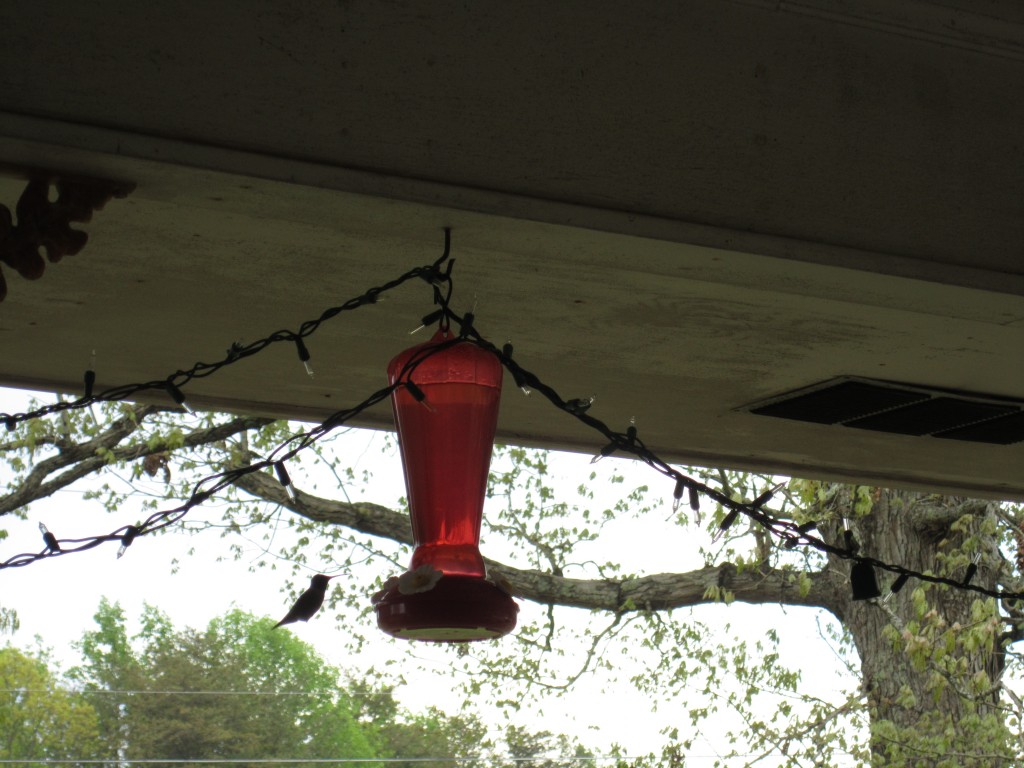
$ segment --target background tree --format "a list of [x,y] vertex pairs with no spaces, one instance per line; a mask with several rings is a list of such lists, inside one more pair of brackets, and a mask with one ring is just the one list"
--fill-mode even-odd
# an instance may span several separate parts
[[383,743],[372,727],[358,722],[339,682],[339,674],[289,632],[272,631],[273,622],[234,610],[211,623],[204,632],[175,629],[166,615],[151,607],[144,613],[140,634],[129,639],[122,609],[103,600],[96,616],[97,629],[86,634],[81,645],[84,662],[73,674],[87,691],[114,694],[97,698],[108,703],[103,715],[108,755],[124,759],[156,758],[177,760],[208,759],[376,757]]
[[83,696],[60,687],[49,669],[46,656],[30,656],[14,648],[0,648],[0,760],[86,760],[100,758],[101,742],[97,713]]
[[[430,706],[423,712],[414,714],[403,710],[394,695],[394,687],[387,686],[377,687],[367,680],[352,680],[350,684],[354,713],[359,721],[371,725],[379,735],[382,755],[391,758],[410,758],[408,763],[392,763],[400,768],[442,768],[456,759],[461,765],[490,766],[500,749],[488,735],[486,727],[473,715],[450,715]],[[426,759],[445,755],[451,759],[434,763]]]
[[[665,514],[664,489],[625,484],[620,465],[606,460],[567,497],[555,494],[548,455],[511,448],[496,462],[489,492],[493,500],[485,521],[491,572],[507,580],[516,596],[544,607],[509,640],[489,646],[486,655],[464,645],[452,648],[452,668],[469,673],[465,688],[515,708],[525,692],[558,691],[597,667],[613,670],[664,706],[677,705],[691,720],[675,729],[664,759],[684,753],[701,723],[734,718],[735,751],[753,764],[766,755],[793,765],[830,763],[845,755],[880,765],[1009,765],[1021,756],[1020,701],[1003,683],[1016,659],[1011,646],[1019,637],[1021,607],[914,580],[891,600],[852,601],[849,560],[781,547],[759,529],[738,524],[716,542],[703,533],[716,531],[724,510],[700,506],[703,518],[684,505],[670,521],[684,530],[704,564],[671,573],[644,573],[641,564],[596,561],[588,554],[605,529],[626,518],[638,525]],[[105,469],[128,473],[151,497],[153,507],[187,496],[189,484],[203,473],[240,465],[268,450],[290,432],[289,424],[253,418],[209,415],[187,419],[152,406],[116,406],[100,427],[78,412],[58,420],[29,422],[8,438],[2,453],[14,473],[0,514],[11,512],[93,473],[100,479],[94,495],[113,509],[125,494],[101,482]],[[774,516],[815,523],[824,538],[841,545],[846,525],[867,554],[917,570],[961,579],[969,562],[980,558],[975,584],[1021,589],[1019,571],[1005,555],[1020,530],[1018,508],[982,501],[813,481],[792,481],[768,508]],[[307,482],[292,473],[300,492],[293,500],[271,474],[247,474],[227,496],[224,517],[205,524],[223,526],[226,533],[265,530],[270,521],[284,522],[296,534],[278,555],[355,574],[368,552],[377,558],[377,580],[405,568],[410,530],[402,509],[314,494],[316,477],[333,476],[341,493],[358,480],[322,442]],[[695,606],[739,603],[819,609],[836,618],[834,645],[857,670],[860,682],[843,701],[818,701],[800,697],[804,669],[783,666],[776,637],[716,636],[712,644]],[[734,499],[755,499],[778,478],[696,469],[692,471]],[[351,585],[334,609],[365,615],[374,585]],[[571,626],[562,607],[589,609],[592,618],[584,627]],[[622,488],[615,504],[601,504],[593,492],[596,486]],[[373,624],[348,621],[355,650],[365,639],[358,628]],[[884,589],[892,577],[879,573]],[[630,669],[629,656],[643,657]]]
[[[468,766],[499,765],[506,755],[514,758],[523,743],[587,752],[568,737],[517,729],[509,732],[508,741],[490,739],[482,722],[468,714],[450,716],[432,707],[416,714],[400,706],[389,689],[377,687],[367,679],[349,679],[288,630],[273,630],[273,622],[235,609],[209,623],[204,631],[176,627],[156,608],[146,607],[139,632],[129,638],[124,614],[118,605],[103,600],[95,617],[98,628],[85,634],[81,644],[83,664],[71,672],[73,681],[95,700],[109,703],[101,736],[104,756],[120,760],[157,759],[180,760],[315,759],[386,759],[391,766],[439,768],[455,759]],[[433,764],[428,758],[445,757]]]

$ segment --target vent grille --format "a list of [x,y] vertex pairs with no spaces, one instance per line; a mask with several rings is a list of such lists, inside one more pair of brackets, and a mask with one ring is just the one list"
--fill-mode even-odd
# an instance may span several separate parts
[[1012,415],[939,433],[934,436],[941,438],[1006,445],[1024,441],[1024,411],[1018,411]]
[[920,393],[876,386],[860,381],[843,381],[831,386],[751,409],[753,413],[824,424],[840,423],[878,412],[926,400],[929,396]]
[[821,424],[838,424],[855,428],[910,436],[932,436],[947,439],[1005,445],[1024,441],[1024,404],[981,395],[960,395],[908,385],[848,377],[842,377],[749,406],[745,409],[754,414]]

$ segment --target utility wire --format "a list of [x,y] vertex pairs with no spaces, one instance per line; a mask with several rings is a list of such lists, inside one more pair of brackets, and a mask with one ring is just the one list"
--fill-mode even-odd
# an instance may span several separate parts
[[82,689],[76,688],[58,689],[2,688],[0,693],[31,694],[49,694],[64,693],[78,695],[174,695],[197,696],[284,696],[330,698],[337,696],[347,699],[367,698],[393,695],[386,692],[348,692],[341,689],[331,692],[287,691],[259,691],[213,690],[208,691],[168,690],[98,689]]
[[[217,758],[204,759],[200,758],[172,759],[147,758],[139,759],[118,758],[98,759],[74,759],[70,758],[38,759],[0,759],[0,764],[23,765],[112,765],[122,766],[139,765],[172,765],[195,764],[234,765],[261,764],[273,765],[292,764],[370,764],[439,763],[500,765],[510,763],[525,765],[556,760],[563,763],[595,764],[606,761],[638,760],[642,757],[609,755],[599,756],[548,756],[530,757],[499,757],[491,758],[469,757],[391,757],[313,758],[255,758],[251,759]],[[708,755],[691,757],[714,757]]]

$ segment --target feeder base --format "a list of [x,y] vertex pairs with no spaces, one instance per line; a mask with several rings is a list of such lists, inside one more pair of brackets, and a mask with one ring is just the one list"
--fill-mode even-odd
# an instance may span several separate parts
[[519,608],[511,596],[486,579],[478,577],[443,576],[430,590],[402,595],[397,586],[390,589],[375,606],[379,628],[389,635],[405,639],[436,642],[466,642],[496,638],[506,634],[515,628]]

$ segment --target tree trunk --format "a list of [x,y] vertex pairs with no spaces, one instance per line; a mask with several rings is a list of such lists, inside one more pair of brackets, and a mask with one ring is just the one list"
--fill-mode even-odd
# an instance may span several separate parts
[[[854,601],[848,584],[851,562],[833,556],[828,570],[837,582],[835,614],[849,630],[858,649],[871,722],[872,766],[905,766],[1009,766],[1005,725],[998,709],[1002,658],[999,647],[1001,623],[994,600],[973,592],[909,581],[900,592],[884,599],[897,575],[876,571],[883,598]],[[848,494],[837,498],[841,514],[844,509],[863,554],[910,569],[962,580],[975,552],[981,552],[983,560],[971,583],[995,588],[995,569],[985,565],[997,562],[995,535],[982,533],[994,529],[993,510],[984,503],[895,491],[872,491],[870,513],[856,516],[853,511],[855,499]],[[838,526],[830,532],[838,543],[843,541],[842,529]]]

